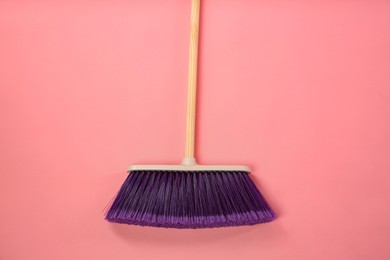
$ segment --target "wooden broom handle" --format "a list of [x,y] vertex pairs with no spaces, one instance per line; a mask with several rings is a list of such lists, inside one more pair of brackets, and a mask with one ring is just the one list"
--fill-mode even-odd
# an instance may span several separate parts
[[198,49],[199,35],[199,22],[200,4],[200,0],[192,0],[191,14],[190,31],[189,57],[188,78],[187,110],[186,133],[185,159],[195,162],[194,159],[195,133],[196,92],[197,78]]

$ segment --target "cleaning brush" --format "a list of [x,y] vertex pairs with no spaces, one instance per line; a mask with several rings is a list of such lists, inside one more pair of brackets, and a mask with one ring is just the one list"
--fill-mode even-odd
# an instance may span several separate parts
[[115,199],[107,212],[106,219],[111,222],[147,226],[173,228],[205,228],[250,225],[272,221],[276,216],[250,178],[250,168],[246,166],[208,165],[198,165],[194,157],[196,93],[200,0],[192,0],[189,57],[187,120],[185,156],[180,165],[133,165],[129,167],[129,174],[119,191]]

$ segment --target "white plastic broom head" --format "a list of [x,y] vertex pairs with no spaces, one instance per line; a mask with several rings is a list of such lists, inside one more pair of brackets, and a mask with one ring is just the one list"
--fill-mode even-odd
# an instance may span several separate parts
[[133,165],[129,166],[128,170],[129,172],[139,170],[145,171],[150,170],[157,171],[155,170],[168,171],[231,171],[246,172],[250,173],[251,169],[247,166],[237,165],[198,165],[194,158],[184,158],[181,164],[175,165]]

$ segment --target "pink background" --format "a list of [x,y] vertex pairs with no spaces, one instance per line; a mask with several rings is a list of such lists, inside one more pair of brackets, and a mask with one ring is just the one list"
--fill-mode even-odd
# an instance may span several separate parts
[[0,4],[0,208],[0,259],[65,259],[170,259],[390,259],[390,23],[390,1],[265,1],[211,0],[203,2],[202,17],[197,154],[199,163],[248,164],[253,168],[253,178],[280,217],[273,223],[249,227],[201,230],[170,230],[110,224],[104,221],[103,210],[125,180],[128,163],[179,163],[183,154],[190,1],[176,0],[25,2],[2,0]]

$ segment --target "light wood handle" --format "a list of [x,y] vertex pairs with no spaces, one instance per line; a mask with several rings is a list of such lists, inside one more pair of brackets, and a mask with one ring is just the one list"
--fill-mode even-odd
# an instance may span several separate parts
[[198,53],[199,31],[199,22],[200,4],[200,0],[192,0],[191,14],[190,33],[189,56],[188,79],[187,109],[186,132],[186,137],[185,158],[190,159],[194,159],[195,133],[195,125],[196,103],[196,96],[197,74]]

